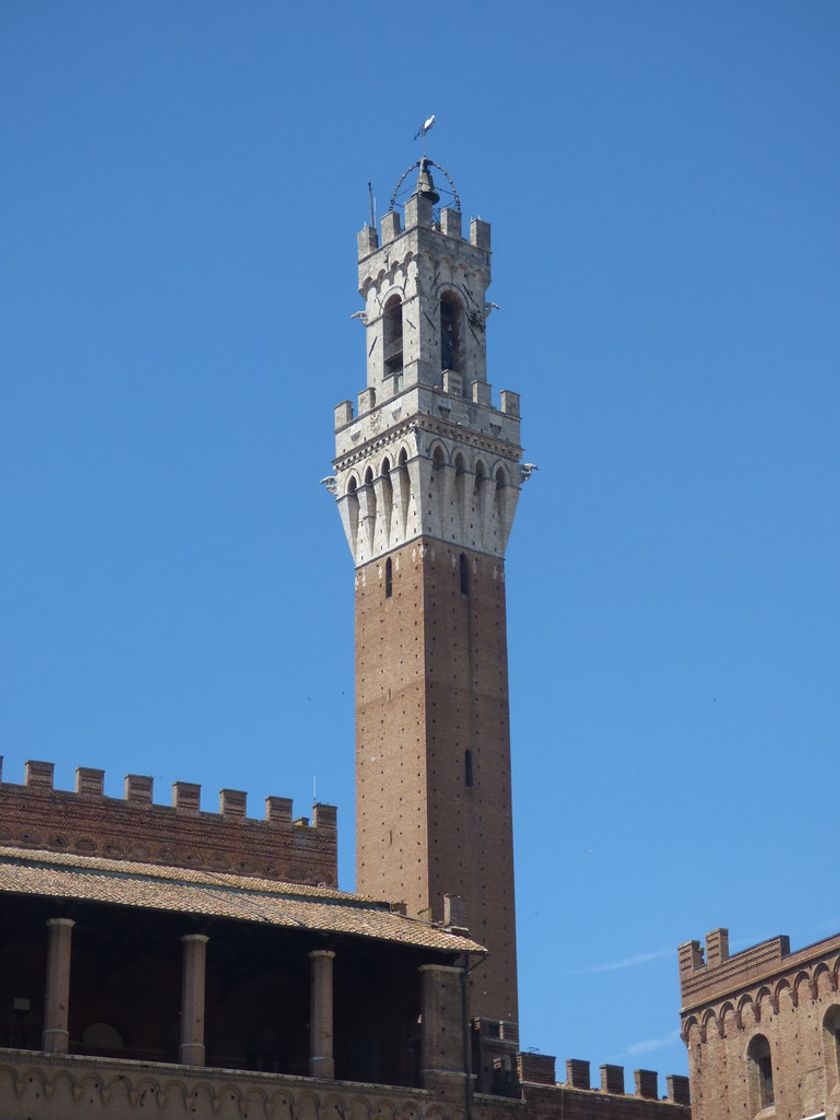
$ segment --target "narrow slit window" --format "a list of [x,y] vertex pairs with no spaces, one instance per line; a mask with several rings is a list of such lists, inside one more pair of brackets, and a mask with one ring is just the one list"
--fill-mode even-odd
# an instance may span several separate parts
[[469,583],[469,565],[465,554],[461,553],[459,561],[460,589],[462,595],[469,595],[470,588]]
[[385,570],[385,594],[386,598],[391,598],[393,593],[393,572],[392,559],[389,557],[386,561]]
[[472,751],[468,749],[464,751],[464,773],[465,787],[472,788],[474,783],[473,764],[473,758]]

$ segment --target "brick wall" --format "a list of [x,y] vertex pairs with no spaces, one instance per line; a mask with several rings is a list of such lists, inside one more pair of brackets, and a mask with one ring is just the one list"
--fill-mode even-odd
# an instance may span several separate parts
[[[472,975],[472,1013],[499,1020],[517,1020],[516,967],[504,569],[500,559],[434,541],[420,540],[391,553],[393,594],[386,598],[383,559],[368,564],[356,573],[357,781],[357,886],[363,892],[407,902],[408,914],[430,913],[435,920],[442,920],[445,893],[463,898],[465,923],[474,937],[490,949],[490,957]],[[469,572],[469,595],[461,592],[460,554],[465,554]]]
[[730,956],[727,930],[715,930],[706,937],[705,955],[697,941],[680,946],[680,977],[682,993],[682,1031],[688,1050],[695,1120],[749,1120],[768,1103],[757,1061],[750,1056],[760,1053],[765,1039],[772,1069],[774,1120],[795,1120],[824,1112],[834,1120],[840,1113],[840,934],[791,954],[787,937],[774,938]]
[[125,780],[124,799],[103,796],[103,771],[84,767],[76,771],[76,792],[54,789],[52,763],[31,761],[25,765],[25,784],[19,785],[0,781],[0,845],[91,855],[156,864],[199,868],[301,883],[337,886],[337,831],[335,807],[320,804],[314,807],[312,822],[293,820],[291,799],[267,797],[265,820],[246,817],[246,794],[237,790],[221,790],[219,814],[200,811],[200,787],[192,783],[175,782],[172,807],[152,802],[152,778],[130,774]]
[[535,1054],[520,1054],[519,1068],[529,1120],[644,1120],[691,1120],[692,1112],[690,1105],[687,1078],[673,1075],[666,1078],[667,1098],[659,1099],[657,1072],[649,1070],[633,1070],[633,1093],[625,1092],[625,1069],[613,1064],[600,1066],[600,1088],[594,1089],[590,1086],[590,1062],[579,1059],[569,1059],[566,1064],[566,1084],[555,1084],[553,1056]]

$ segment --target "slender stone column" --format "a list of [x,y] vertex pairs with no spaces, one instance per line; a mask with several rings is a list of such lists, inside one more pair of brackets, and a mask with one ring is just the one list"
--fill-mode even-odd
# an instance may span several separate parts
[[205,1064],[204,1024],[205,1004],[206,949],[208,937],[200,934],[188,934],[181,938],[183,945],[181,1021],[181,1038],[179,1050],[179,1061],[183,1064],[200,1066]]
[[334,1075],[333,1040],[333,962],[335,952],[327,950],[310,951],[311,969],[310,1057],[309,1070],[311,1076],[332,1079]]
[[73,920],[65,918],[54,918],[47,921],[48,937],[44,1025],[42,1037],[43,1050],[48,1053],[64,1054],[68,1052],[69,1035],[68,1026],[71,951]]

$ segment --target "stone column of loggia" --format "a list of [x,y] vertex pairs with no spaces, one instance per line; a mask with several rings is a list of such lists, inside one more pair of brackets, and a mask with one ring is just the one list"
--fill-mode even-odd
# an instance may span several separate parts
[[71,952],[73,920],[66,918],[54,918],[47,921],[48,936],[44,1027],[42,1037],[43,1050],[47,1053],[64,1054],[68,1052],[69,1037],[68,1024]]
[[205,1049],[204,1036],[205,1012],[206,947],[209,938],[201,934],[183,935],[181,1023],[181,1037],[179,1049],[179,1061],[183,1064],[200,1066],[205,1064]]
[[309,1063],[310,1076],[332,1079],[334,1075],[333,1040],[333,963],[335,952],[327,950],[314,950],[309,953],[311,964],[310,1058]]
[[464,993],[462,987],[463,967],[430,964],[421,966],[422,988],[421,1087],[441,1093],[462,1093],[466,1076],[464,1040]]

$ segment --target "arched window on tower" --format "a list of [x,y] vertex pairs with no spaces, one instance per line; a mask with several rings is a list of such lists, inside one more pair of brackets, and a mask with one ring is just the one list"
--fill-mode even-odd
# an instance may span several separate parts
[[357,491],[357,482],[355,477],[351,477],[348,483],[346,493],[351,543],[351,548],[355,557],[358,531],[359,509],[359,501]]
[[386,536],[390,535],[392,521],[393,501],[393,484],[391,478],[391,465],[390,460],[387,456],[382,463],[381,469],[382,517],[384,518],[385,532]]
[[404,448],[399,452],[397,467],[397,483],[399,519],[399,531],[404,531],[406,526],[410,503],[410,493],[411,489],[406,450]]
[[402,387],[396,383],[401,379],[403,368],[403,327],[402,302],[399,296],[395,294],[388,299],[385,304],[383,318],[383,351],[386,376],[395,376],[394,392]]
[[393,569],[392,560],[389,556],[386,561],[385,570],[385,598],[391,598],[393,593]]
[[367,501],[365,522],[365,526],[368,546],[372,548],[376,529],[377,507],[377,498],[375,489],[373,485],[373,474],[372,470],[369,466],[365,473],[364,480],[364,484],[367,495]]
[[499,536],[503,534],[505,529],[506,507],[507,490],[506,489],[506,476],[502,466],[496,469],[495,480],[494,504],[496,519],[496,531]]
[[461,553],[459,559],[459,568],[460,590],[462,595],[469,595],[470,587],[470,582],[469,563],[464,553]]
[[445,462],[445,456],[441,445],[436,445],[432,457],[432,469],[430,477],[430,489],[429,497],[436,516],[442,517],[444,513],[440,504],[442,500],[442,489],[441,472]]
[[463,309],[459,299],[454,293],[448,292],[441,297],[440,306],[441,354],[441,370],[450,369],[464,373],[461,353]]
[[769,1043],[766,1037],[762,1035],[756,1035],[750,1042],[747,1053],[750,1093],[752,1108],[754,1113],[770,1107],[774,1104],[775,1099],[771,1053]]

